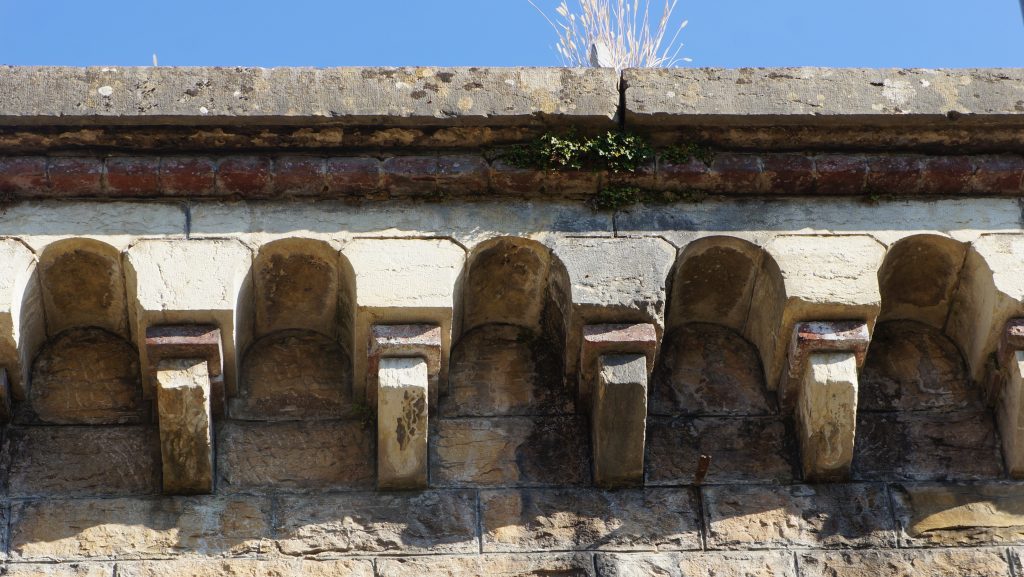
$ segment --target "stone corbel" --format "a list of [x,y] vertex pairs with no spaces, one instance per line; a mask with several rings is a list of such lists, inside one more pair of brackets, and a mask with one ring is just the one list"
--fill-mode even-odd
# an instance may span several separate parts
[[428,412],[432,397],[437,388],[442,358],[442,328],[438,325],[414,324],[410,325],[375,325],[371,328],[367,378],[367,398],[369,403],[377,407],[378,486],[383,489],[417,489],[427,487]]
[[581,352],[581,396],[589,401],[591,413],[591,427],[594,483],[607,488],[642,485],[643,480],[648,388],[648,377],[654,366],[654,358],[657,347],[657,333],[653,324],[584,325]]
[[868,325],[863,321],[804,322],[796,324],[788,352],[788,369],[783,389],[782,405],[795,410],[801,451],[801,460],[804,478],[809,481],[819,482],[843,480],[848,476],[852,462],[856,429],[858,390],[858,370],[863,365],[870,339]]
[[160,435],[164,492],[168,494],[203,494],[213,492],[213,415],[224,410],[220,330],[215,327],[204,325],[170,325],[150,327],[146,330],[147,376],[155,387]]
[[1024,478],[1024,318],[1015,318],[1007,322],[1000,340],[996,360],[997,364],[994,390],[990,391],[995,397],[997,419],[1003,446],[1003,453],[1010,475],[1015,478]]

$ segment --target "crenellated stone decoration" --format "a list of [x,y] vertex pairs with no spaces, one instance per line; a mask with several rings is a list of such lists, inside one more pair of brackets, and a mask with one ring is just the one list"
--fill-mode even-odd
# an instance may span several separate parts
[[437,389],[442,355],[441,327],[436,325],[376,325],[371,328],[367,380],[368,399],[377,406],[378,487],[388,489],[413,489],[427,487],[428,463],[427,459],[428,421],[431,392]]
[[152,381],[156,394],[163,476],[163,492],[170,494],[202,494],[213,492],[213,416],[224,409],[221,357],[220,332],[216,327],[200,325],[150,326],[146,334],[146,346],[149,362],[147,377]]
[[996,414],[1005,460],[1009,474],[1015,478],[1024,478],[1024,318],[1015,318],[1009,320],[1006,324],[996,357],[997,361],[995,384],[996,388],[991,393],[995,396]]
[[603,487],[618,487],[642,485],[643,481],[648,392],[648,377],[654,365],[654,357],[658,342],[654,324],[588,325],[584,327],[581,354],[582,365],[581,388],[583,383],[593,383],[587,390],[591,414],[591,431],[594,484]]
[[796,325],[788,352],[788,370],[785,380],[784,395],[795,407],[804,478],[811,481],[835,481],[844,479],[848,476],[853,457],[856,428],[858,393],[857,371],[863,364],[871,336],[866,323],[858,321],[839,322],[803,322]]

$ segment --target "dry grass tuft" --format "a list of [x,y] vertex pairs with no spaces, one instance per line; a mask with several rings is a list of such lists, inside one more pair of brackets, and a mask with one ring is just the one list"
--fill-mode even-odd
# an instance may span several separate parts
[[579,13],[571,11],[566,1],[562,0],[556,10],[558,16],[554,21],[531,0],[526,0],[542,14],[558,35],[559,40],[556,46],[564,65],[572,67],[610,67],[618,69],[637,67],[671,67],[689,59],[678,57],[683,45],[677,41],[687,22],[683,21],[666,43],[671,16],[679,0],[666,0],[662,14],[653,30],[649,14],[650,0],[579,0]]

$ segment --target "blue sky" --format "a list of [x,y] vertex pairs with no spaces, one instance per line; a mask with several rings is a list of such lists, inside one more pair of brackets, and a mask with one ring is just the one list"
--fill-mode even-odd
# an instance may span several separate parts
[[[248,0],[148,0],[88,2],[81,0],[0,0],[0,64],[51,65],[150,65],[155,51],[161,65],[328,66],[380,65],[495,66],[559,64],[551,29],[526,0]],[[681,0],[676,12],[691,23],[682,34],[683,54],[694,60],[689,66],[785,66],[789,65],[899,67],[1024,66],[1024,20],[1017,0]],[[535,0],[552,11],[558,0]]]

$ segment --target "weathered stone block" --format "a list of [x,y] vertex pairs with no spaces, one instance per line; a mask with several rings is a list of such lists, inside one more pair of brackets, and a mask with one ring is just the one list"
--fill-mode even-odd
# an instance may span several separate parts
[[589,554],[556,553],[546,554],[533,553],[529,555],[499,554],[490,554],[470,556],[431,556],[385,559],[377,559],[377,576],[382,577],[476,577],[480,576],[501,577],[540,577],[544,576],[575,577],[595,577],[593,560]]
[[1024,360],[1024,350],[1015,350],[1008,361],[1003,362],[1002,390],[997,393],[996,413],[1005,462],[1009,473],[1016,478],[1024,477],[1024,418]]
[[85,564],[81,563],[59,564],[32,564],[12,563],[5,566],[0,566],[0,570],[5,577],[115,577],[115,567],[113,563],[91,563]]
[[529,329],[508,325],[485,325],[464,334],[454,347],[452,353],[448,392],[439,402],[440,416],[493,416],[570,414],[575,412],[575,394],[564,382],[561,348],[547,339],[539,338]]
[[279,559],[183,559],[178,560],[139,562],[121,562],[117,564],[117,577],[292,577],[296,576],[311,577],[374,577],[372,560],[336,560],[322,561]]
[[872,547],[893,547],[897,543],[886,492],[881,485],[845,484],[841,485],[755,486],[721,486],[704,488],[704,501],[707,518],[707,546],[711,549],[752,549],[798,547],[831,548]]
[[987,410],[949,413],[863,413],[858,417],[857,440],[853,464],[853,478],[863,480],[972,480],[1000,478],[1004,472],[993,415]]
[[870,341],[870,333],[867,323],[859,321],[835,321],[831,322],[814,321],[797,323],[794,327],[787,354],[787,370],[783,377],[781,394],[783,402],[787,407],[799,402],[812,355],[834,353],[851,353],[855,361],[855,368],[860,368],[864,363]]
[[576,416],[554,417],[522,417],[455,419],[438,419],[436,436],[430,444],[431,455],[432,483],[442,486],[561,485],[577,485],[590,483],[589,432],[584,419]]
[[635,324],[590,324],[582,326],[582,340],[580,354],[579,389],[580,397],[589,401],[600,373],[599,358],[604,355],[638,354],[644,356],[646,362],[644,369],[647,374],[654,369],[654,361],[659,342],[657,330],[653,323],[637,323]]
[[654,489],[607,492],[592,490],[529,490],[485,491],[480,496],[482,512],[483,552],[524,552],[540,550],[571,550],[578,549],[650,551],[692,550],[700,548],[699,513],[695,493],[685,489]]
[[217,439],[217,459],[218,491],[251,491],[255,489],[289,489],[372,488],[375,480],[374,438],[372,428],[359,421],[316,421],[310,422],[259,423],[226,422],[221,425]]
[[444,357],[442,330],[441,326],[429,324],[408,324],[404,325],[373,325],[370,330],[370,341],[368,346],[367,375],[367,400],[371,406],[376,404],[379,385],[380,368],[383,358],[418,358],[423,359],[428,378],[427,391],[431,405],[436,406],[439,377]]
[[382,553],[386,552],[448,554],[478,552],[476,498],[471,492],[441,492],[397,494],[343,494],[311,498],[281,497],[276,517],[277,546],[283,554],[308,557],[325,555]]
[[814,353],[809,355],[798,395],[796,416],[801,452],[801,461],[804,479],[814,482],[841,480],[848,477],[853,456],[856,431],[858,387],[857,377],[858,361],[854,352]]
[[599,371],[591,411],[591,431],[594,481],[598,486],[607,487],[634,486],[643,484],[648,389],[647,384],[647,357],[642,354],[628,355],[602,355],[598,360]]
[[158,406],[164,492],[174,494],[210,493],[213,489],[213,440],[211,404],[211,385],[207,361],[203,359],[168,359],[160,361],[156,368],[157,401]]
[[646,479],[648,485],[687,485],[697,482],[702,454],[711,458],[703,482],[712,484],[733,483],[788,483],[794,479],[794,449],[782,418],[775,417],[715,417],[679,418],[651,417],[649,421],[647,439]]
[[256,553],[269,535],[269,501],[258,498],[236,499],[205,497],[200,498],[161,498],[54,500],[15,503],[12,509],[10,539],[11,561],[44,561],[60,560],[166,558],[185,553],[212,556],[238,555]]
[[377,404],[377,478],[379,487],[390,489],[409,489],[426,487],[428,479],[427,452],[428,428],[428,364],[423,358],[384,358],[379,360]]
[[895,486],[892,491],[896,518],[901,528],[900,544],[907,547],[1004,545],[1024,543],[1024,491],[1024,484],[992,483],[993,484],[946,485],[928,484]]
[[895,577],[944,577],[954,575],[976,577],[1008,577],[1011,573],[1003,549],[952,549],[931,551],[854,551],[832,552],[804,552],[796,554],[801,577],[874,577],[880,575]]
[[39,276],[42,289],[48,335],[52,337],[67,329],[77,327],[93,327],[102,328],[121,336],[128,337],[128,322],[123,270],[120,251],[108,244],[93,239],[71,238],[48,245],[40,256],[39,267]]
[[698,552],[651,554],[597,554],[595,560],[598,572],[603,577],[643,577],[656,575],[666,577],[796,577],[796,572],[791,553],[778,551],[779,552]]
[[87,427],[27,427],[10,429],[6,439],[10,462],[9,476],[10,494],[15,497],[71,495],[124,495],[158,493],[160,489],[160,458],[158,433],[155,428],[139,426],[108,427],[91,426]]

